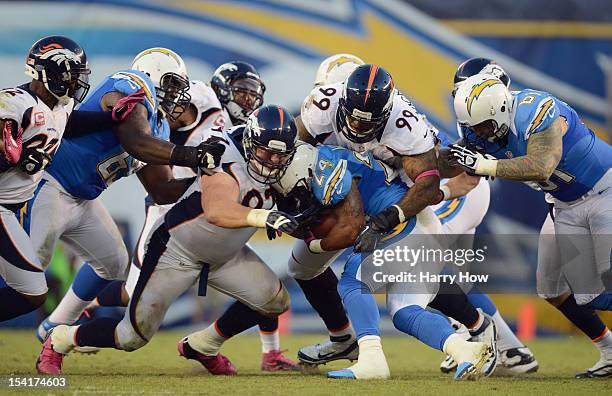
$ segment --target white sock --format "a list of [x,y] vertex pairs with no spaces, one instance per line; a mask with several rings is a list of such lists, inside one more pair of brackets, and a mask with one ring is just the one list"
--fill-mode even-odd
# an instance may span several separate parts
[[344,328],[336,329],[333,330],[329,329],[328,330],[330,337],[341,337],[350,334],[354,339],[356,336],[351,324],[350,325],[350,321]]
[[86,301],[79,298],[71,288],[70,288],[59,304],[47,319],[53,323],[70,325],[77,321],[84,310],[88,306],[91,301]]
[[503,351],[514,348],[520,348],[525,346],[516,336],[509,327],[498,311],[492,316],[492,318],[496,326],[498,336],[497,341],[497,348],[499,351]]
[[610,330],[606,328],[606,331],[604,335],[599,338],[599,340],[594,342],[595,345],[601,352],[612,353],[612,333]]
[[187,340],[190,346],[195,350],[205,355],[212,356],[217,355],[221,346],[225,342],[226,338],[220,334],[216,327],[216,322],[215,322],[205,329],[188,335]]
[[260,330],[260,337],[262,348],[262,353],[267,353],[273,350],[280,350],[280,342],[279,331],[277,330],[273,332],[264,332]]

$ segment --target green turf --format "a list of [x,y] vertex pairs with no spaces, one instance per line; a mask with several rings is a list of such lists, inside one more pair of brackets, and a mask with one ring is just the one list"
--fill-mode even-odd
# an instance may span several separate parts
[[[318,374],[306,375],[295,373],[270,374],[259,371],[260,355],[259,342],[256,336],[238,337],[227,342],[222,350],[239,369],[238,377],[211,377],[196,362],[187,361],[177,355],[176,344],[183,334],[172,332],[159,332],[148,345],[138,351],[130,353],[108,349],[95,355],[70,354],[64,361],[64,373],[69,376],[70,386],[65,390],[48,390],[44,393],[63,394],[161,394],[270,395],[406,395],[483,395],[488,393],[527,395],[612,395],[612,384],[611,380],[576,380],[572,378],[576,371],[591,366],[599,355],[589,342],[578,337],[558,340],[542,340],[529,343],[540,363],[539,373],[519,378],[488,378],[478,382],[454,382],[449,375],[443,375],[437,370],[442,354],[406,337],[389,337],[382,340],[393,378],[387,381],[367,381],[329,380],[324,377],[325,369],[338,369],[346,366],[346,362],[336,362],[322,367]],[[31,331],[0,331],[0,374],[35,374],[34,364],[40,348]],[[287,355],[293,357],[300,346],[318,341],[321,337],[305,336],[287,336],[282,339],[283,347],[290,349]],[[0,389],[0,394],[18,394],[16,390]]]

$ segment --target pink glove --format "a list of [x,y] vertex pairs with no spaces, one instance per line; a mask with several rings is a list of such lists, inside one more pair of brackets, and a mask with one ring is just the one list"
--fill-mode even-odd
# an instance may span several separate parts
[[21,156],[22,148],[22,141],[23,129],[18,127],[17,128],[17,123],[13,120],[6,120],[4,126],[2,133],[3,142],[4,148],[4,155],[6,159],[9,164],[14,165],[18,163]]
[[124,97],[119,100],[116,104],[112,110],[112,117],[113,121],[118,122],[122,121],[131,113],[138,103],[140,103],[144,100],[145,96],[144,89],[141,88],[140,90],[134,93]]

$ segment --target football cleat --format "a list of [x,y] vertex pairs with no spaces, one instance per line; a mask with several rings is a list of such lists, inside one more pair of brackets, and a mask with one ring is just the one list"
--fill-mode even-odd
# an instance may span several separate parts
[[495,368],[496,360],[496,352],[488,344],[481,342],[468,342],[469,350],[464,351],[465,355],[464,361],[458,365],[454,377],[455,380],[476,380],[484,376],[489,376]]
[[178,347],[179,355],[190,360],[195,360],[199,362],[213,375],[237,375],[237,370],[236,368],[227,357],[219,353],[214,356],[207,356],[193,349],[188,343],[186,338],[185,338],[179,342]]
[[351,361],[357,360],[359,353],[358,343],[352,335],[348,334],[338,337],[330,336],[330,339],[322,343],[304,347],[299,350],[297,355],[300,362],[314,365],[325,364],[332,361],[344,359],[347,359]]
[[[450,355],[446,354],[445,359],[441,362],[440,367],[441,372],[446,374],[456,370],[458,364],[454,360]],[[470,337],[469,331],[466,326],[458,322],[451,318],[451,325],[455,331],[455,334],[457,334],[463,339],[467,341]]]
[[297,363],[286,357],[282,354],[287,350],[272,350],[266,353],[262,353],[262,358],[261,367],[262,371],[272,372],[283,371],[300,371],[300,367]]
[[533,373],[537,371],[539,367],[539,365],[532,352],[526,347],[521,347],[519,348],[513,348],[499,352],[499,358],[498,365],[495,371],[495,374],[504,375],[511,375]]
[[386,379],[390,378],[390,371],[381,344],[380,338],[376,336],[367,336],[360,339],[360,352],[357,363],[352,366],[345,369],[333,371],[327,373],[327,378],[338,379]]
[[[60,325],[48,332],[48,336],[44,342],[41,353],[40,353],[36,363],[36,369],[41,374],[57,375],[61,374],[61,369],[64,355],[72,349],[72,345],[69,339],[68,332],[68,326]],[[57,352],[58,350],[62,352]]]
[[595,365],[584,372],[577,373],[575,377],[579,379],[590,378],[601,378],[612,377],[612,353],[610,352],[606,353],[602,352],[600,359]]
[[[47,318],[41,322],[37,329],[36,336],[39,341],[43,343],[52,329],[60,324],[51,322]],[[94,354],[99,352],[100,348],[95,347],[83,346],[78,346],[73,349],[76,352],[86,354]],[[88,321],[92,319],[90,313],[85,310],[80,319],[74,324],[80,324]]]

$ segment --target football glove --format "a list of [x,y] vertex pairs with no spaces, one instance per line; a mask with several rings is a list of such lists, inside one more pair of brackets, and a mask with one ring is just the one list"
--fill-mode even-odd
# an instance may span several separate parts
[[202,169],[213,169],[219,166],[221,161],[222,156],[226,149],[226,145],[222,142],[225,140],[216,137],[212,137],[207,140],[200,143],[197,147],[197,154],[198,166]]
[[17,164],[21,156],[22,148],[22,141],[23,131],[14,120],[5,120],[2,135],[2,140],[4,148],[4,156],[9,165],[13,165]]
[[122,121],[131,113],[138,103],[141,103],[145,97],[145,93],[143,87],[141,89],[135,92],[120,99],[115,105],[112,110],[112,117],[113,121],[118,122]]
[[453,144],[449,146],[449,161],[451,165],[455,165],[461,167],[466,171],[476,175],[489,176],[495,176],[497,167],[497,159],[487,154],[482,154],[463,146]]
[[356,241],[354,246],[353,251],[357,253],[366,253],[374,251],[385,233],[379,230],[371,221],[368,221],[362,230]]
[[37,148],[25,147],[22,151],[19,163],[20,167],[23,171],[29,175],[33,175],[39,172],[45,168],[47,164],[51,163],[51,157],[41,148]]
[[266,219],[265,226],[267,234],[269,240],[273,240],[283,232],[289,234],[293,232],[298,228],[299,224],[294,217],[290,215],[283,212],[277,211],[272,210],[271,212],[270,210]]

